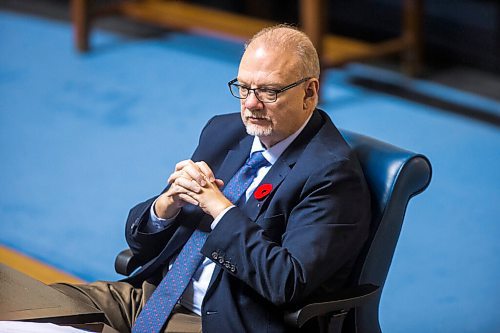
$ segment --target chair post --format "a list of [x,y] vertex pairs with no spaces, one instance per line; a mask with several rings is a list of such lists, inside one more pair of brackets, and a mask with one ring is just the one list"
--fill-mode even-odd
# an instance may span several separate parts
[[345,311],[343,310],[341,311],[333,314],[330,318],[329,324],[328,327],[328,333],[341,333],[343,327],[344,321],[349,311]]
[[326,18],[327,11],[325,9],[325,0],[300,0],[300,19],[303,30],[308,36],[312,42],[316,49],[321,61],[323,53],[323,40],[325,32]]
[[414,76],[420,73],[422,69],[423,57],[423,13],[424,9],[423,0],[403,0],[403,38],[405,45],[403,55],[403,68],[404,72],[412,76]]
[[383,286],[377,291],[377,295],[369,300],[364,304],[354,309],[355,325],[355,333],[382,333],[380,326],[379,317],[379,308]]
[[73,24],[74,34],[74,38],[76,42],[76,49],[80,52],[85,52],[89,50],[89,41],[90,7],[89,0],[71,0],[71,13]]
[[[300,21],[303,30],[308,36],[315,47],[319,57],[320,65],[322,70],[324,69],[323,52],[324,38],[326,33],[327,13],[325,0],[301,0],[299,9],[300,17]],[[319,97],[321,100],[322,92],[321,94],[322,81],[324,76],[320,76],[320,88]]]

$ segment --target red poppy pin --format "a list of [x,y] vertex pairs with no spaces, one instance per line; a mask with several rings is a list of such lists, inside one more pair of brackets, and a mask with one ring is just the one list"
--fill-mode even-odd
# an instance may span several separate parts
[[272,184],[267,183],[259,186],[257,188],[254,193],[254,195],[255,199],[260,200],[264,199],[267,195],[269,195],[272,190]]

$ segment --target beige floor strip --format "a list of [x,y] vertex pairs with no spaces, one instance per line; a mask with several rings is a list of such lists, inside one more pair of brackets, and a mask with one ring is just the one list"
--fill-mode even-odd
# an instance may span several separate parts
[[0,245],[0,262],[5,264],[38,280],[47,284],[58,282],[80,283],[84,281],[72,275],[40,262],[19,252]]

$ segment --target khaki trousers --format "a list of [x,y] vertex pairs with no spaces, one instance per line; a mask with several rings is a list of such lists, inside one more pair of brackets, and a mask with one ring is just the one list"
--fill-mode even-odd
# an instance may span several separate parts
[[[154,291],[155,286],[147,282],[143,283],[141,288],[136,288],[125,282],[111,282],[99,281],[93,283],[80,285],[61,283],[50,285],[54,288],[68,296],[90,305],[103,311],[110,326],[123,333],[130,332],[133,324],[144,305]],[[180,305],[176,305],[164,331],[166,333],[201,333],[201,317],[191,312]]]

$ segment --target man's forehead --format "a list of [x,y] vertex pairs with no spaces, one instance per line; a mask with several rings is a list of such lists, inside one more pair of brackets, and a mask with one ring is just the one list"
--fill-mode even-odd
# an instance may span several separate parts
[[295,72],[300,71],[297,61],[292,52],[285,52],[282,50],[264,45],[248,46],[244,54],[240,63],[238,77],[257,76],[269,76],[276,77],[280,81],[278,78],[282,77],[295,76]]
[[262,58],[277,57],[281,58],[286,55],[291,56],[293,53],[288,50],[284,50],[286,49],[281,47],[277,47],[274,45],[269,45],[263,42],[256,41],[248,46],[244,54],[243,59],[246,56],[251,56],[257,58]]

